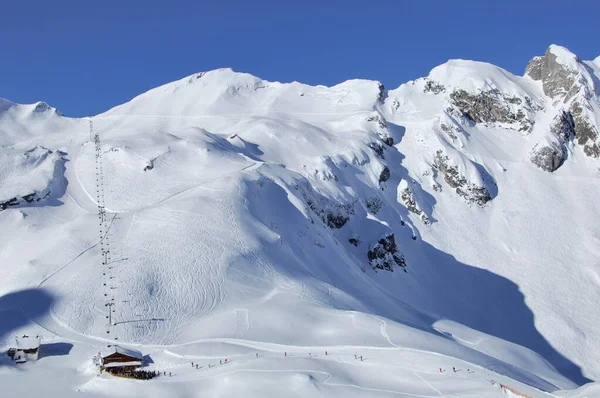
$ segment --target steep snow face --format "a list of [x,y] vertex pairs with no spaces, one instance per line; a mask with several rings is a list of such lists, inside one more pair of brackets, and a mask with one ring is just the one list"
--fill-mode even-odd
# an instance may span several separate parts
[[[581,120],[572,105],[580,93],[563,103],[548,95],[542,76],[518,77],[492,65],[456,59],[434,69],[428,77],[409,82],[387,93],[379,82],[354,80],[330,87],[275,83],[225,69],[197,74],[147,92],[103,114],[87,119],[67,119],[46,106],[0,103],[1,160],[2,183],[4,197],[23,197],[29,192],[52,193],[38,202],[0,211],[1,294],[35,286],[53,295],[47,312],[34,318],[44,329],[73,340],[116,339],[124,343],[176,346],[183,354],[197,344],[241,344],[275,344],[279,347],[362,347],[423,349],[495,370],[505,376],[547,391],[571,387],[600,376],[600,363],[593,350],[600,342],[598,330],[600,289],[598,203],[588,200],[600,194],[598,162],[572,140],[581,138]],[[576,65],[592,79],[596,66],[576,60]],[[550,57],[571,66],[553,46]],[[106,205],[106,214],[98,216],[98,201]],[[63,190],[49,188],[62,181]]]

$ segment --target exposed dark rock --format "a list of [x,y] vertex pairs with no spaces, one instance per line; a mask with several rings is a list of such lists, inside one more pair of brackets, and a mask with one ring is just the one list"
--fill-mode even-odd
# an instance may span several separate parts
[[441,84],[437,82],[430,80],[426,78],[426,83],[424,89],[424,93],[431,92],[435,94],[438,94],[446,91],[445,87]]
[[447,125],[443,123],[441,123],[440,126],[441,130],[449,136],[452,140],[456,140],[457,138],[452,127]]
[[396,265],[399,266],[407,273],[407,265],[404,256],[399,251],[396,244],[394,234],[389,234],[380,239],[377,244],[370,249],[367,254],[369,262],[374,270],[378,269],[393,272]]
[[376,197],[370,197],[365,200],[365,205],[367,209],[370,214],[376,215],[383,206],[383,202],[380,198]]
[[414,199],[413,194],[411,189],[408,186],[401,191],[401,198],[406,208],[411,212],[419,216],[424,224],[429,225],[430,221],[426,214],[420,209]]
[[360,242],[359,241],[357,238],[350,238],[349,241],[349,243],[356,247],[358,246]]
[[47,198],[50,196],[51,192],[48,190],[44,192],[35,192],[25,195],[16,197],[0,202],[0,210],[4,210],[9,207],[18,206],[24,202],[29,203],[33,203],[38,202]]
[[387,129],[387,125],[384,119],[381,115],[377,114],[371,116],[366,119],[369,122],[373,122],[377,123],[379,130],[378,134],[382,141],[388,145],[388,146],[392,146],[394,144],[393,139],[389,134]]
[[458,89],[449,94],[453,104],[459,109],[463,116],[476,123],[501,123],[514,124],[518,123],[520,131],[530,132],[534,122],[528,118],[521,107],[515,112],[507,104],[516,104],[520,105],[523,102],[518,97],[510,97],[502,95],[499,90],[494,90],[482,91],[477,94],[472,94],[462,89]]
[[584,109],[579,102],[574,102],[571,106],[571,112],[574,123],[575,136],[579,145],[583,146],[584,153],[588,156],[596,158],[600,157],[600,148],[597,141],[598,137],[598,132],[593,124],[589,119],[584,111]]
[[314,201],[309,199],[307,203],[310,209],[317,214],[326,225],[330,228],[334,228],[338,229],[344,226],[348,221],[350,215],[354,214],[354,210],[352,205],[330,204],[325,205],[321,202],[321,206]]
[[377,142],[372,142],[368,145],[381,159],[385,159],[384,148],[385,150],[384,146],[381,143]]
[[385,181],[389,180],[389,179],[391,175],[389,168],[386,166],[384,166],[384,167],[380,174],[379,179],[379,183],[385,182]]
[[531,60],[526,68],[526,74],[535,80],[541,80],[544,93],[553,99],[558,96],[565,95],[565,102],[571,98],[579,91],[579,87],[575,87],[577,76],[576,72],[557,62],[557,56],[553,54],[549,48],[543,57],[535,57]]
[[566,112],[562,112],[555,119],[550,128],[552,133],[556,138],[558,142],[548,145],[534,147],[531,160],[535,165],[548,172],[552,172],[559,168],[564,162],[567,156],[567,145],[575,137],[575,126],[573,118],[571,114]]
[[386,145],[391,146],[393,146],[394,142],[392,137],[390,136],[384,136],[380,135],[380,137]]
[[491,195],[486,187],[480,186],[469,181],[463,176],[461,175],[456,167],[449,164],[449,157],[444,154],[442,150],[437,150],[434,162],[434,167],[444,176],[444,180],[462,197],[469,203],[475,203],[482,206],[491,200]]
[[378,85],[378,95],[377,99],[379,102],[383,102],[385,100],[386,94],[385,88],[383,84],[379,82]]
[[19,199],[20,198],[16,197],[2,202],[0,202],[0,210],[4,210],[9,207],[18,205],[19,203]]
[[147,164],[144,168],[143,170],[145,171],[149,171],[153,169],[154,167],[154,159],[150,160],[149,160]]

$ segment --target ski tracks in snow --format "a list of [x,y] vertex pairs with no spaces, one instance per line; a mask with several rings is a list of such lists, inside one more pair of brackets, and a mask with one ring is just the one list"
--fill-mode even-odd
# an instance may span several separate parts
[[242,339],[247,332],[250,328],[248,309],[235,309],[236,317],[236,336],[241,339]]

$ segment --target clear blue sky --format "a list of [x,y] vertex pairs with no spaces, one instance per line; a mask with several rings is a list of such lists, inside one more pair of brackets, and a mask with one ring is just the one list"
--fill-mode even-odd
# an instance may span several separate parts
[[401,83],[427,74],[435,66],[451,58],[473,59],[497,64],[515,73],[521,74],[531,56],[543,54],[550,43],[562,44],[586,60],[600,55],[600,0],[553,0],[403,1],[269,0],[240,1],[236,0],[202,1],[153,0],[139,1],[87,0],[3,1],[0,11],[0,96],[16,102],[27,103],[44,100],[70,116],[80,116],[102,112],[158,85],[201,71],[227,66],[273,81],[299,81],[311,84],[332,85],[351,78],[367,78],[381,81],[389,88],[395,88]]

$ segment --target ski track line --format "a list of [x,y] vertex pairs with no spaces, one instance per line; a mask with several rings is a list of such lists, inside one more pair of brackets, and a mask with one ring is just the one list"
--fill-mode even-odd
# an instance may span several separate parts
[[[270,352],[281,352],[285,351],[290,352],[295,350],[300,351],[312,350],[317,351],[325,348],[332,349],[354,350],[356,351],[360,350],[385,351],[389,350],[394,351],[403,351],[429,355],[446,358],[451,360],[458,361],[468,364],[474,368],[483,371],[487,371],[491,370],[473,362],[463,359],[441,353],[429,351],[421,349],[405,347],[396,345],[391,347],[385,347],[357,345],[321,346],[301,346],[283,345],[275,343],[253,341],[240,339],[222,338],[212,338],[210,339],[203,339],[182,344],[161,347],[183,347],[194,344],[215,342],[232,344],[254,349],[258,349]],[[518,382],[525,384],[542,392],[549,393],[540,387],[516,380]],[[501,373],[492,370],[493,372],[504,377],[512,378],[511,376]],[[536,376],[550,385],[554,385],[543,378]],[[494,357],[489,357],[491,358],[497,361]],[[478,354],[485,355],[483,353]]]
[[243,338],[250,328],[249,315],[247,309],[236,309],[236,325],[238,330],[235,331],[237,336],[239,333],[239,338]]
[[[306,369],[294,369],[278,370],[274,369],[270,370],[266,369],[239,369],[212,376],[197,377],[190,380],[206,380],[218,378],[225,376],[228,376],[239,373],[306,373],[319,374],[326,377],[318,383],[324,386],[352,388],[368,391],[407,396],[425,398],[432,398],[432,396],[426,395],[413,394],[399,391],[379,389],[358,386],[354,384],[334,383],[328,381],[333,377],[329,372]],[[163,381],[163,383],[174,383],[179,381],[173,380],[171,381]],[[185,380],[189,381],[190,379]]]
[[250,171],[256,169],[261,166],[264,162],[255,162],[252,164],[244,167],[227,173],[225,173],[212,179],[207,180],[182,190],[167,197],[149,206],[136,210],[119,210],[105,209],[108,211],[114,213],[124,213],[137,211],[151,209],[167,203],[173,200],[177,197],[186,193],[194,190],[203,186],[219,180],[220,179],[232,175],[246,171]]
[[423,382],[433,390],[439,394],[439,396],[444,397],[445,395],[426,380],[420,375],[416,372],[413,372],[413,374],[423,381]]

